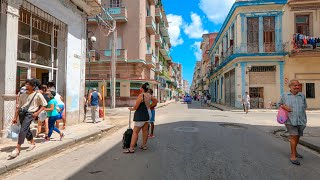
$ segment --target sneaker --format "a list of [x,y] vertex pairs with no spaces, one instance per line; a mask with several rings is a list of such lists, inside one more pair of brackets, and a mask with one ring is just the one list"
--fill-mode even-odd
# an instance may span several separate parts
[[36,146],[37,145],[32,145],[25,151],[32,151]]
[[148,135],[149,138],[154,138],[156,136],[152,135]]
[[14,149],[9,156],[9,158],[16,158],[19,154],[20,152],[16,149]]

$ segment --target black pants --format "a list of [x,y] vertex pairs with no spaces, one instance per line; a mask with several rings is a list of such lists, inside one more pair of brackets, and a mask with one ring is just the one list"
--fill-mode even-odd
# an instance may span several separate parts
[[33,138],[33,136],[30,130],[30,125],[33,120],[33,118],[32,113],[27,113],[26,116],[19,116],[19,120],[20,120],[21,127],[18,139],[18,144],[21,145],[24,143],[25,138],[29,141],[31,141]]

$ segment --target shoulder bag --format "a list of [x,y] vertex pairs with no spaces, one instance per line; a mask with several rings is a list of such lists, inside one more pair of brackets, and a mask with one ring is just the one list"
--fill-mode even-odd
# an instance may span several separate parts
[[21,107],[19,110],[19,116],[21,116],[25,117],[28,112],[28,110],[36,95],[37,95],[37,91],[34,96],[32,98],[28,105],[24,107]]

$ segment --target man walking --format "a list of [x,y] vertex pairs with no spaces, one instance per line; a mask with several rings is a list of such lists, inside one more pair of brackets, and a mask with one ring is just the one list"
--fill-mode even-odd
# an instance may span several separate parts
[[32,151],[35,147],[35,142],[33,138],[33,136],[30,130],[30,125],[33,120],[37,117],[38,117],[39,113],[44,110],[47,105],[47,101],[45,99],[42,94],[37,92],[36,89],[38,82],[36,79],[28,79],[25,86],[27,91],[27,93],[25,94],[21,94],[14,119],[11,121],[15,124],[17,123],[17,119],[19,115],[19,119],[21,126],[21,127],[16,148],[13,150],[9,156],[10,158],[14,158],[18,156],[19,155],[21,150],[21,146],[24,142],[25,138],[29,141],[30,141],[31,145],[27,151]]
[[101,94],[96,90],[98,89],[94,88],[91,90],[94,91],[90,93],[88,101],[90,103],[91,107],[91,111],[93,123],[98,123],[99,121],[99,101],[103,100],[102,99]]
[[247,91],[244,97],[243,96],[243,101],[244,109],[247,115],[248,111],[249,107],[250,109],[250,96]]
[[286,127],[290,135],[290,139],[291,153],[290,159],[291,163],[296,165],[300,165],[300,161],[296,159],[298,158],[302,158],[302,155],[301,155],[297,153],[297,145],[299,142],[300,137],[303,136],[303,132],[306,126],[307,121],[306,110],[307,107],[306,98],[303,93],[300,92],[300,84],[298,80],[291,80],[289,83],[290,92],[287,92],[282,95],[280,101],[280,107],[288,111],[288,116],[289,118],[285,124]]

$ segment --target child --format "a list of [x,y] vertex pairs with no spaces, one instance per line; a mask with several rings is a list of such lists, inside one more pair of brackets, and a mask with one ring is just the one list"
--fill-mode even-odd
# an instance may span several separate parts
[[48,104],[47,108],[45,110],[47,111],[49,119],[48,126],[49,124],[49,131],[48,135],[45,139],[47,140],[45,141],[49,141],[51,136],[53,132],[53,130],[60,134],[60,139],[61,141],[64,136],[65,135],[61,132],[59,130],[56,126],[55,128],[55,122],[58,120],[59,116],[59,112],[57,110],[57,105],[58,103],[55,98],[54,98],[56,94],[55,91],[50,91],[48,94],[49,101]]
[[150,108],[152,116],[151,115],[150,122],[151,128],[151,132],[148,136],[149,138],[153,138],[155,137],[154,134],[154,129],[155,113],[155,108],[157,105],[158,101],[157,99],[153,97],[153,91],[152,89],[148,89],[148,93],[151,94],[152,98],[151,96]]

